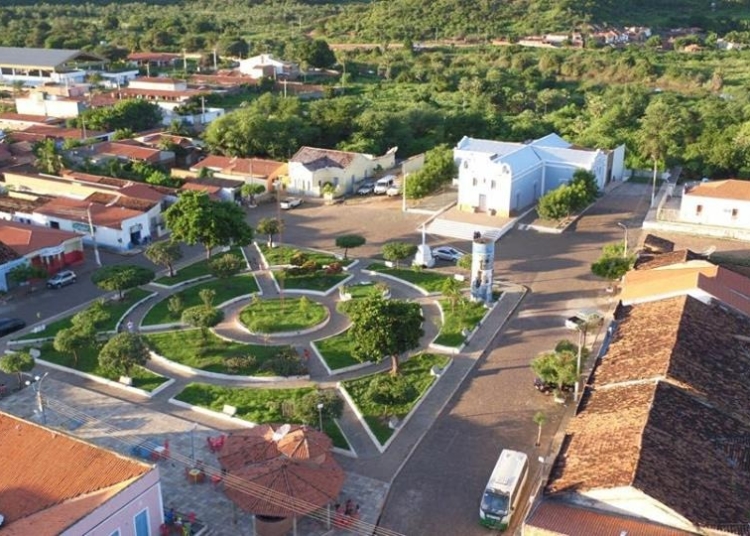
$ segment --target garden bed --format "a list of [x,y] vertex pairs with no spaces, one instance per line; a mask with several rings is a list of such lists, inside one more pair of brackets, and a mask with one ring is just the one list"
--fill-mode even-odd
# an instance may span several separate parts
[[[110,318],[99,327],[99,331],[115,331],[117,325],[126,312],[137,302],[143,299],[152,293],[139,288],[129,290],[125,294],[123,300],[109,300],[105,302],[105,308],[110,314]],[[46,325],[45,329],[39,332],[30,332],[16,339],[17,340],[30,340],[48,338],[54,338],[59,331],[72,327],[72,317],[75,315],[70,315]]]
[[361,363],[352,356],[353,341],[349,335],[349,329],[343,332],[331,337],[314,342],[319,353],[331,370],[336,370],[359,364]]
[[[151,349],[156,353],[174,362],[193,368],[210,372],[234,375],[275,375],[272,371],[261,371],[263,363],[273,358],[280,352],[290,350],[289,346],[268,346],[238,343],[225,340],[208,331],[205,341],[199,329],[188,329],[148,334],[143,336]],[[253,356],[255,361],[234,371],[227,366],[227,359],[234,357],[246,357]]]
[[440,345],[450,347],[458,347],[462,345],[466,338],[463,334],[463,330],[472,331],[487,313],[488,309],[484,306],[483,302],[473,302],[466,300],[456,304],[454,309],[451,306],[450,300],[439,300],[443,313],[444,323],[437,338],[435,339],[434,343]]
[[372,263],[366,269],[381,273],[386,274],[413,284],[424,290],[428,293],[441,292],[444,281],[452,276],[433,271],[421,269],[416,270],[408,268],[390,268],[380,263]]
[[[182,301],[183,309],[203,304],[199,294],[202,289],[210,289],[217,292],[213,304],[217,305],[236,297],[251,294],[259,290],[255,279],[252,274],[246,273],[225,279],[219,279],[197,284],[174,294],[180,297]],[[180,322],[180,316],[172,315],[168,307],[170,297],[167,297],[154,305],[143,318],[142,325],[148,326]]]
[[245,259],[240,247],[235,247],[226,252],[212,256],[211,259],[204,259],[183,267],[176,271],[177,273],[172,277],[166,276],[156,279],[154,283],[167,286],[174,286],[196,278],[212,275],[209,269],[209,262],[213,260],[230,254],[238,257],[244,261]]
[[304,253],[307,258],[316,262],[322,266],[331,264],[337,262],[346,267],[354,261],[351,259],[345,260],[337,258],[334,254],[311,250],[285,245],[270,248],[265,244],[257,244],[260,250],[270,266],[290,265],[292,257],[296,254],[300,253]]
[[[319,272],[318,273],[294,276],[288,275],[284,276],[283,284],[283,288],[287,290],[308,290],[324,292],[330,289],[350,276],[346,273],[334,274],[330,274]],[[280,287],[283,283],[279,281]]]
[[[121,378],[119,374],[106,373],[100,366],[98,360],[98,354],[101,346],[81,348],[78,353],[78,359],[76,364],[73,354],[66,354],[56,351],[51,343],[46,343],[41,348],[40,359],[75,370],[117,382]],[[132,387],[151,392],[170,379],[152,372],[143,367],[137,366],[131,371]]]
[[[291,422],[282,412],[283,403],[297,401],[309,393],[314,392],[315,388],[279,389],[245,388],[241,387],[235,388],[197,383],[190,383],[174,398],[179,401],[221,413],[225,404],[237,407],[236,417],[258,424],[266,424]],[[324,431],[332,439],[334,446],[350,451],[350,447],[335,421],[328,419],[324,419],[323,424]]]
[[433,366],[444,368],[449,363],[450,357],[426,353],[414,356],[400,366],[399,381],[403,381],[407,388],[408,395],[395,403],[384,403],[373,399],[371,385],[380,378],[391,379],[389,371],[343,382],[345,388],[372,432],[381,444],[385,444],[394,432],[388,425],[389,418],[396,417],[401,422],[405,419],[436,379],[430,372]]
[[241,323],[251,331],[255,333],[273,333],[297,331],[317,326],[324,322],[329,314],[328,310],[325,306],[303,297],[301,298],[270,299],[256,300],[241,311],[239,318]]

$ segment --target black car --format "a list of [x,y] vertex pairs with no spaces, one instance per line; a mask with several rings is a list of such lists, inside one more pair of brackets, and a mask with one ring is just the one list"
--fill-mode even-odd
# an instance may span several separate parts
[[26,322],[21,319],[17,318],[0,318],[0,337],[4,336],[24,328],[26,326]]

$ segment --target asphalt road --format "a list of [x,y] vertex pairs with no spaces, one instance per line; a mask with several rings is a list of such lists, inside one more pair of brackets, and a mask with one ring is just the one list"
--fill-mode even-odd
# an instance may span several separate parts
[[[532,388],[533,376],[528,363],[540,352],[551,349],[563,338],[576,339],[563,325],[565,317],[582,308],[597,307],[604,311],[614,305],[604,290],[605,283],[590,273],[590,265],[600,254],[602,245],[623,239],[623,233],[616,222],[639,223],[647,211],[650,191],[642,185],[626,184],[599,201],[574,227],[561,235],[540,234],[533,231],[513,231],[501,239],[496,248],[496,273],[501,277],[527,286],[531,290],[515,317],[493,343],[493,348],[466,379],[392,484],[380,525],[406,535],[478,535],[490,532],[478,525],[478,511],[481,495],[500,451],[509,448],[526,452],[531,460],[526,492],[539,485],[539,456],[549,456],[552,441],[568,410]],[[540,410],[547,416],[543,429],[541,447],[534,447],[538,429],[532,418]],[[631,244],[635,246],[638,232],[630,231]],[[518,509],[524,509],[529,501],[523,500]]]

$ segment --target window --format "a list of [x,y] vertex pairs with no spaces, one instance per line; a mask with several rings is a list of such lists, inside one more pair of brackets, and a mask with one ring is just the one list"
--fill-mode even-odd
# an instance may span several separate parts
[[697,205],[696,208],[696,216],[700,216],[702,214],[703,206],[701,205]]
[[138,536],[150,536],[148,515],[148,511],[149,510],[145,509],[136,515],[134,519],[135,535]]
[[732,208],[731,215],[732,219],[736,219],[738,215],[738,209],[734,208],[733,210]]
[[59,222],[50,220],[50,227],[54,229],[59,229],[60,227],[60,226]]
[[495,189],[496,187],[496,182],[495,180],[491,180],[490,187],[491,189]]
[[477,186],[478,182],[476,178],[473,178],[472,180],[472,184],[473,186]]

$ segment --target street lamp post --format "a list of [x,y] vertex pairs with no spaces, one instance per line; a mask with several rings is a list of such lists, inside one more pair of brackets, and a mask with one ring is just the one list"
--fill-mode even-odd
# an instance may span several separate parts
[[197,423],[193,423],[190,434],[191,442],[191,458],[193,466],[195,466],[195,431],[197,428]]
[[318,411],[319,415],[319,429],[322,433],[323,427],[323,423],[322,412],[324,405],[323,403],[318,403],[317,406]]
[[101,267],[102,265],[98,249],[95,233],[95,229],[93,223],[91,212],[91,207],[93,203],[89,203],[87,207],[87,213],[89,228],[90,233],[95,256],[95,259],[97,266]]
[[576,375],[574,387],[574,400],[576,403],[579,399],[579,387],[581,367],[582,349],[585,331],[585,326],[579,326],[578,331],[578,346],[576,366]]
[[627,257],[628,243],[628,229],[626,225],[620,222],[616,222],[618,223],[616,224],[624,230],[624,244],[623,257]]
[[34,376],[35,383],[33,384],[28,380],[25,382],[27,386],[33,385],[36,396],[37,411],[40,417],[41,424],[46,425],[46,416],[43,401],[41,389],[43,380],[49,374],[46,372],[41,376]]

